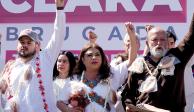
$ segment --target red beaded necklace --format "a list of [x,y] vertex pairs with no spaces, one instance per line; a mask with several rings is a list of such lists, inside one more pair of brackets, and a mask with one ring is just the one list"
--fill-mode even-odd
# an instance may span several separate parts
[[42,99],[44,107],[44,109],[46,112],[50,112],[48,110],[48,106],[45,96],[45,88],[43,84],[43,82],[41,78],[42,78],[40,66],[40,61],[39,57],[36,57],[36,72],[38,80],[39,86],[39,90],[41,94]]

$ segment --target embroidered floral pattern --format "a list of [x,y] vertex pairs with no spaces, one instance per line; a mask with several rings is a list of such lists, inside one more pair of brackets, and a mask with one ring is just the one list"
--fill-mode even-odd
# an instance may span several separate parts
[[93,89],[99,82],[99,79],[93,80],[92,81],[87,79],[84,77],[83,79],[83,83],[84,83],[88,86]]
[[[92,91],[88,94],[88,98],[89,96],[88,100],[90,98],[92,102],[93,101],[97,103],[103,107],[105,106],[105,99],[100,96],[98,96],[96,92]],[[86,79],[84,76],[83,80],[83,84],[84,83],[88,86],[93,89],[96,85],[97,87],[97,85],[99,82],[100,81],[98,77],[96,80],[91,80],[93,81]],[[107,102],[106,107],[109,112],[110,110],[110,106]]]
[[[92,101],[94,101],[99,104],[103,107],[105,106],[105,99],[100,96],[96,95],[98,94],[96,93],[93,91],[89,93],[89,96]],[[108,102],[106,105],[107,110],[110,111],[110,106]]]
[[45,96],[45,86],[44,88],[43,82],[41,78],[42,78],[40,66],[40,61],[39,57],[36,57],[36,70],[35,70],[37,75],[39,86],[39,90],[41,94],[42,99],[44,107],[44,109],[46,112],[50,112],[48,110],[48,106]]
[[[95,86],[97,86],[98,83],[101,83],[100,79],[99,78],[99,77],[92,81],[87,79],[84,75],[84,70],[82,73],[81,82],[85,84],[86,85],[91,88],[91,90],[88,94],[86,91],[85,96],[89,101],[88,104],[94,102],[95,102],[100,105],[105,109],[107,109],[107,111],[110,111],[111,109],[109,103],[107,101],[107,95],[105,99],[97,94],[97,93],[92,90]],[[96,110],[96,108],[95,110],[93,106],[93,112],[97,111]]]

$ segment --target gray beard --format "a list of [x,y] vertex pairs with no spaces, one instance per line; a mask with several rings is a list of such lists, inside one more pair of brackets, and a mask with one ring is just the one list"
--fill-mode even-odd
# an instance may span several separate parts
[[155,57],[161,58],[162,57],[166,54],[167,51],[165,50],[160,50],[150,49],[151,56],[152,55]]

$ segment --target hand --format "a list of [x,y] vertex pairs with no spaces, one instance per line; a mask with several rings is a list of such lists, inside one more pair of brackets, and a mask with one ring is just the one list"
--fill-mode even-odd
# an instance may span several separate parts
[[116,104],[117,100],[116,92],[114,91],[112,91],[112,100],[113,104]]
[[134,105],[130,104],[129,103],[126,107],[126,112],[138,112],[138,110],[134,108],[133,109]]
[[130,22],[126,22],[125,24],[127,31],[127,32],[132,33],[136,32],[135,31],[134,25]]
[[6,91],[8,86],[5,80],[1,80],[0,83],[0,92],[4,94],[5,94],[5,90]]
[[126,22],[125,25],[129,39],[127,39],[127,41],[129,40],[129,42],[128,42],[125,43],[126,47],[125,45],[127,51],[129,52],[129,49],[130,51],[133,45],[133,48],[137,48],[135,46],[137,45],[136,42],[137,44],[136,40],[137,42],[136,35],[134,25],[130,22]]
[[56,7],[64,7],[64,0],[55,0]]
[[147,32],[149,32],[154,26],[149,24],[145,26],[146,33]]
[[61,101],[57,101],[57,105],[56,103],[58,109],[62,111],[60,112],[69,112],[69,108],[68,107],[64,102],[60,100]]
[[90,31],[89,34],[89,41],[92,43],[96,43],[97,37],[97,36],[94,32]]
[[16,102],[11,102],[11,112],[17,112],[17,106]]

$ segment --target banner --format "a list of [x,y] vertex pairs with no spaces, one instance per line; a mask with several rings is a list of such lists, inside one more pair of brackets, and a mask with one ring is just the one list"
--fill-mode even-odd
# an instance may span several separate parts
[[[93,23],[100,22],[122,22],[126,21],[139,22],[150,22],[177,23],[181,23],[186,22],[187,13],[186,0],[66,0],[64,12],[68,12],[67,15],[67,21],[72,23],[95,22]],[[38,23],[53,22],[54,18],[55,7],[54,0],[1,0],[1,8],[0,12],[1,14],[1,18],[0,23]]]

